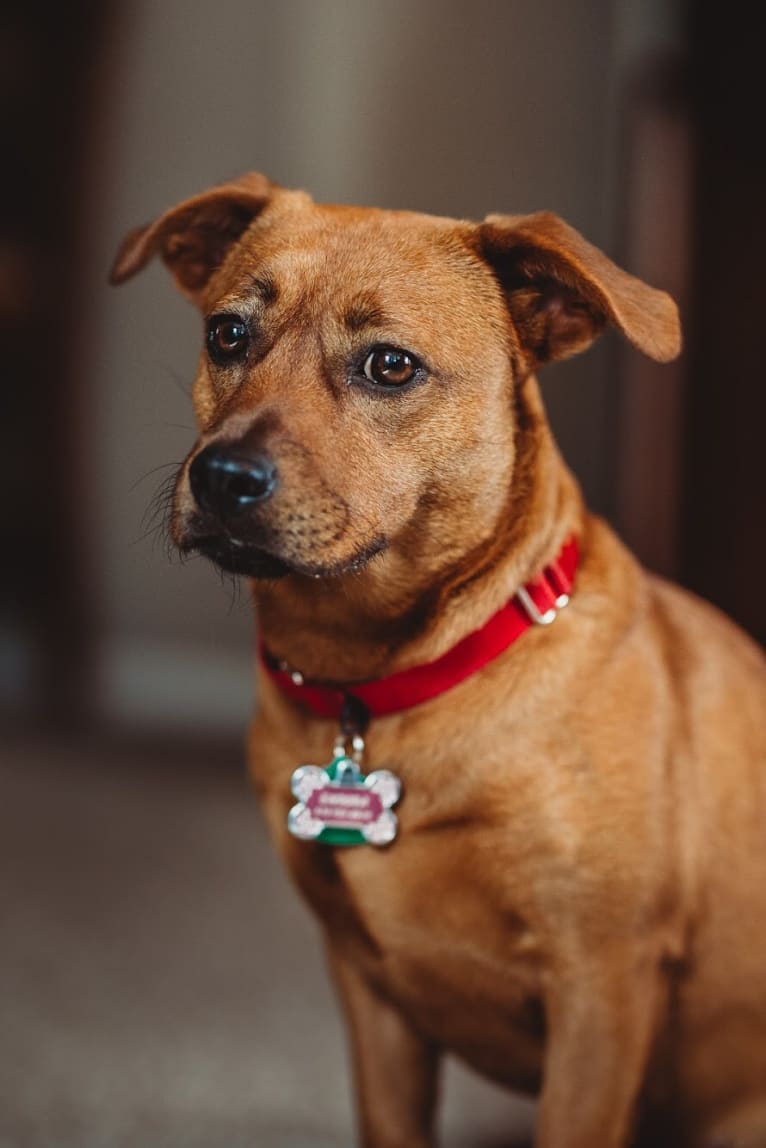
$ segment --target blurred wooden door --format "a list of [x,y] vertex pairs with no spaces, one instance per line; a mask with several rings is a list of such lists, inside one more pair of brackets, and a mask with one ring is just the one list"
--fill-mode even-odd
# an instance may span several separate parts
[[623,187],[625,263],[636,273],[671,292],[680,302],[684,328],[684,355],[676,364],[658,366],[632,354],[623,361],[624,386],[616,466],[616,521],[621,533],[646,564],[718,604],[762,642],[766,639],[766,596],[762,587],[766,565],[766,505],[764,475],[766,400],[763,329],[766,300],[763,272],[766,261],[766,148],[764,144],[760,48],[741,2],[721,13],[709,4],[689,4],[685,54],[653,62],[637,84],[628,103]]
[[766,460],[766,281],[766,137],[764,133],[763,56],[761,39],[754,27],[752,6],[737,0],[723,8],[706,3],[689,5],[690,93],[695,129],[695,151],[691,285],[691,328],[689,334],[681,576],[692,587],[721,605],[761,641],[766,641],[766,505],[764,475]]
[[4,383],[0,391],[0,632],[13,652],[6,669],[26,674],[26,697],[49,716],[75,720],[87,702],[89,653],[95,607],[88,577],[87,400],[78,366],[77,339],[86,328],[79,272],[92,192],[94,127],[103,103],[106,54],[112,4],[75,0],[60,6],[5,5],[0,20],[0,80],[4,173],[0,186],[0,316]]

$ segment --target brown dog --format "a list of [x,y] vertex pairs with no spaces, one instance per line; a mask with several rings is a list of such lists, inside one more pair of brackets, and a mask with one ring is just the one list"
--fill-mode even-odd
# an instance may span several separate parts
[[[640,349],[660,361],[676,356],[681,338],[672,300],[624,273],[554,215],[493,216],[479,224],[405,213],[322,205],[253,174],[187,201],[125,239],[112,274],[121,283],[158,253],[207,319],[207,342],[193,391],[201,435],[178,476],[171,532],[181,550],[200,550],[228,570],[252,576],[266,658],[260,672],[260,711],[251,738],[252,769],[275,842],[321,922],[352,1039],[362,1143],[370,1148],[423,1148],[431,1144],[439,1051],[446,1048],[510,1088],[540,1093],[537,1148],[611,1148],[631,1144],[766,1146],[766,768],[764,764],[764,666],[756,646],[715,610],[643,571],[604,523],[587,513],[551,438],[533,372],[539,365],[581,351],[611,322]],[[328,697],[344,699],[335,799],[356,804],[392,837],[398,788],[388,772],[372,798],[342,748],[348,735],[358,765],[367,716],[354,682],[431,688],[371,714],[363,764],[392,771],[402,784],[397,841],[385,848],[304,841],[287,830],[293,769],[302,762],[329,760],[338,729]],[[498,617],[556,616],[571,578],[555,562],[573,538],[580,557],[570,604],[551,625],[534,625],[476,665],[466,664],[466,635],[498,636]],[[293,779],[293,831],[307,836],[328,825],[311,801],[319,768]],[[338,813],[339,842],[359,838]]]

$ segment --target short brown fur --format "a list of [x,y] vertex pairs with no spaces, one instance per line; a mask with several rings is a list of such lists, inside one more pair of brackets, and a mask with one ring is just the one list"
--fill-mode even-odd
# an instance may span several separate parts
[[[193,549],[200,524],[189,484],[189,464],[209,443],[253,438],[279,465],[280,487],[253,519],[254,538],[292,571],[283,579],[253,582],[261,633],[274,653],[313,678],[354,682],[432,660],[484,622],[575,533],[583,554],[572,601],[550,628],[532,630],[482,671],[432,702],[372,723],[368,737],[369,765],[391,767],[403,780],[399,838],[390,848],[337,850],[297,841],[286,833],[291,771],[300,761],[326,761],[335,728],[295,707],[262,672],[259,711],[250,739],[252,774],[278,850],[320,921],[351,1037],[362,1143],[367,1148],[425,1148],[432,1145],[438,1053],[450,1049],[491,1079],[540,1096],[536,1148],[621,1148],[631,1143],[764,1148],[766,1135],[766,767],[764,763],[764,662],[756,646],[713,608],[642,570],[605,523],[588,513],[551,437],[534,374],[538,365],[584,349],[610,322],[653,358],[670,360],[680,348],[677,314],[670,298],[627,275],[554,215],[491,216],[482,224],[358,208],[320,206],[253,173],[182,204],[124,241],[112,278],[122,282],[158,253],[202,312],[241,312],[258,332],[256,355],[237,367],[215,368],[203,354],[193,392],[201,436],[179,474],[172,526],[177,545]],[[400,395],[366,390],[354,364],[373,343],[406,347],[426,365],[428,378]]]

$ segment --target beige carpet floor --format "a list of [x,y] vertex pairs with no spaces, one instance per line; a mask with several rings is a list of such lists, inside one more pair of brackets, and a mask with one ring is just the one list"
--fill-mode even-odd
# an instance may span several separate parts
[[[236,751],[187,756],[129,745],[59,743],[17,734],[0,742],[0,1148],[350,1148],[354,1143],[344,1040],[312,922],[274,859]],[[533,1109],[449,1063],[445,1074],[444,1143],[447,1148],[507,1148],[527,1142]]]

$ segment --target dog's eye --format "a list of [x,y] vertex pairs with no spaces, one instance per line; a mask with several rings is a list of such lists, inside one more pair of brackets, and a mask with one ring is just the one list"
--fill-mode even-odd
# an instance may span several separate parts
[[207,335],[207,346],[210,357],[216,364],[223,365],[244,357],[248,349],[250,341],[247,325],[238,315],[214,315],[208,322]]
[[411,381],[419,369],[419,365],[416,359],[406,351],[392,347],[380,347],[371,352],[365,361],[363,369],[365,377],[380,386],[395,388],[400,387]]

